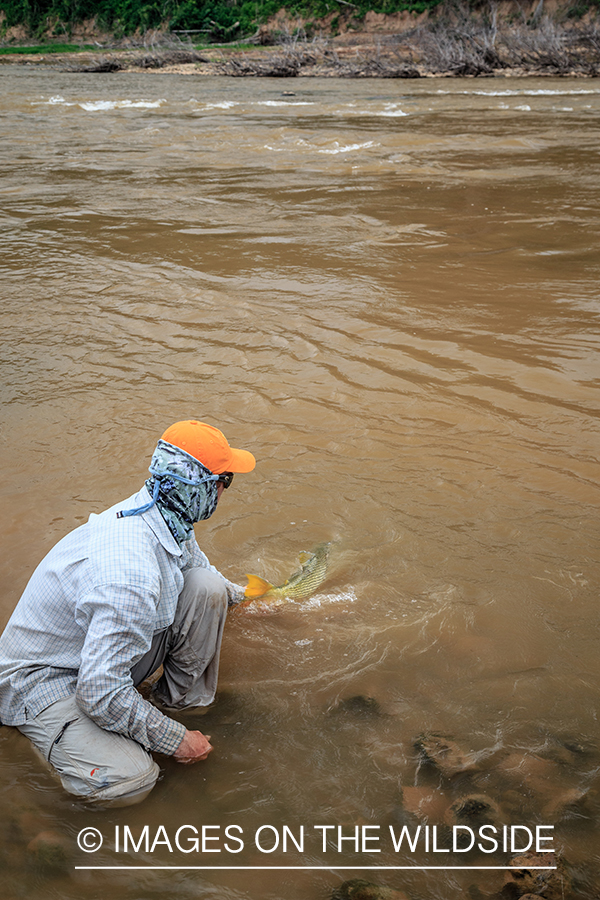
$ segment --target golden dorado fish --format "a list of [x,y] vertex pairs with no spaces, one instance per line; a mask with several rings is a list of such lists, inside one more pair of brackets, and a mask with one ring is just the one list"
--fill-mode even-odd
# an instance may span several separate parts
[[275,586],[259,576],[247,574],[248,585],[245,591],[245,600],[239,605],[246,606],[255,599],[271,602],[285,598],[296,600],[304,599],[312,594],[322,584],[326,576],[330,543],[321,543],[313,551],[299,553],[299,559],[302,566],[281,585]]

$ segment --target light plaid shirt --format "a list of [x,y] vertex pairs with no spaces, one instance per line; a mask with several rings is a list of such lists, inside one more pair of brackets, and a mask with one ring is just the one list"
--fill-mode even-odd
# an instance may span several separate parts
[[[171,755],[184,737],[185,727],[164,714],[143,699],[133,686],[130,669],[149,650],[154,634],[172,624],[179,595],[183,586],[183,572],[194,565],[216,571],[193,539],[180,548],[156,506],[139,515],[117,518],[116,511],[145,505],[151,499],[145,486],[140,492],[98,515],[91,515],[89,521],[63,538],[39,563],[0,639],[0,722],[9,725],[22,725],[53,703],[75,693],[80,708],[102,728],[130,736],[147,749]],[[238,587],[224,579],[230,596]]]

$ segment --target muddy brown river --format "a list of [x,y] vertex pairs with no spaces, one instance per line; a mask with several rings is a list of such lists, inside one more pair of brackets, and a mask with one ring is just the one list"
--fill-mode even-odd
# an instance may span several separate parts
[[[11,64],[0,69],[2,308],[2,544],[0,612],[3,627],[38,561],[62,535],[141,486],[156,439],[171,422],[194,416],[222,427],[233,445],[251,449],[259,461],[253,474],[237,477],[212,519],[195,527],[198,541],[213,563],[236,582],[252,571],[280,584],[295,568],[299,552],[332,541],[329,575],[315,596],[268,611],[238,610],[227,624],[217,701],[211,709],[180,714],[186,725],[212,735],[211,759],[187,768],[161,757],[162,779],[144,804],[126,809],[91,810],[66,794],[16,730],[0,728],[1,861],[4,900],[164,900],[326,900],[346,879],[363,878],[421,900],[489,897],[511,877],[511,847],[453,848],[452,825],[476,829],[482,822],[525,843],[529,832],[553,837],[547,867],[561,857],[564,897],[596,898],[600,887],[599,559],[600,263],[600,83],[588,79],[248,80],[156,74],[75,74]],[[428,761],[414,745],[428,746],[451,739],[454,757]],[[78,849],[78,834],[95,827],[104,844],[96,853]]]

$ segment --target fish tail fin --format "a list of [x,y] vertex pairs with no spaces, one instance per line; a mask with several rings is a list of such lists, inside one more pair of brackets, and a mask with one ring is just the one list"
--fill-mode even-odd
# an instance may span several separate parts
[[246,575],[248,581],[248,585],[245,590],[245,598],[257,598],[262,596],[272,589],[273,585],[264,579],[258,576],[250,574]]

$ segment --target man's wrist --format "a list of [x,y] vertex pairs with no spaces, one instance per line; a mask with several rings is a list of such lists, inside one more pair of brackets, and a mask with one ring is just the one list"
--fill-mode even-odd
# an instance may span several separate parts
[[232,582],[227,582],[226,587],[228,598],[228,608],[237,605],[245,599],[245,588]]
[[161,713],[164,720],[164,727],[160,729],[161,732],[156,739],[152,748],[155,752],[159,752],[165,755],[173,755],[180,745],[187,731],[186,727],[182,724]]

